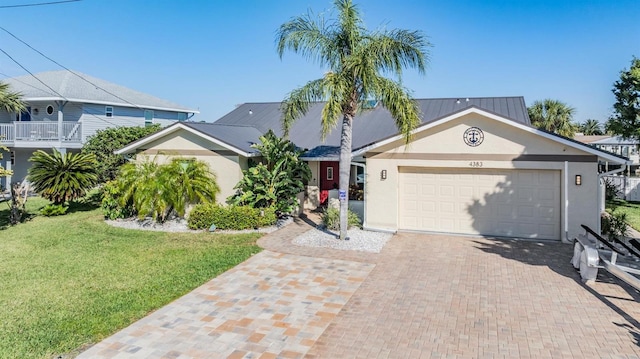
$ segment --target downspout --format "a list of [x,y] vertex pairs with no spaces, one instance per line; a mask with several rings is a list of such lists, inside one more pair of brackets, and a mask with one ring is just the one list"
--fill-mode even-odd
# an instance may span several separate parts
[[569,213],[568,209],[569,205],[568,196],[568,161],[564,161],[564,188],[563,192],[564,202],[564,237],[562,241],[565,243],[571,243],[569,239],[568,230],[568,213]]

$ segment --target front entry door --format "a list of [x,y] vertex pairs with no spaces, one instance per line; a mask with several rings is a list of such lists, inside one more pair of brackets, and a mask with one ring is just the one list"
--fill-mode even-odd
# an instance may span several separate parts
[[323,204],[327,201],[328,197],[328,191],[334,189],[338,189],[339,185],[339,162],[335,161],[327,162],[329,161],[320,162],[320,203]]

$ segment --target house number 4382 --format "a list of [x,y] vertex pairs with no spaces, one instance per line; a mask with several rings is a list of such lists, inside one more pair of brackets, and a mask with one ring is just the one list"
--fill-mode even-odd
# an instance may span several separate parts
[[471,161],[470,163],[469,161],[469,166],[474,168],[478,168],[483,167],[483,163],[480,161]]

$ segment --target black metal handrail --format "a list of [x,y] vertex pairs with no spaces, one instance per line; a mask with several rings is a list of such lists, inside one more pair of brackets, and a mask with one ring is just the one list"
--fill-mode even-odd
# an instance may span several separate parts
[[608,247],[613,251],[619,254],[620,255],[624,256],[626,255],[607,240],[602,237],[590,228],[587,226],[581,223],[581,227],[590,234],[594,236],[598,241],[602,243]]

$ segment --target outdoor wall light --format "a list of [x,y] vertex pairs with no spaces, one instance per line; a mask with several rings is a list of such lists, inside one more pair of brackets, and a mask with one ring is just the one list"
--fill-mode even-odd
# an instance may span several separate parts
[[381,180],[386,180],[387,176],[387,170],[381,170],[380,176]]
[[580,186],[582,181],[581,179],[581,175],[575,175],[575,185]]

